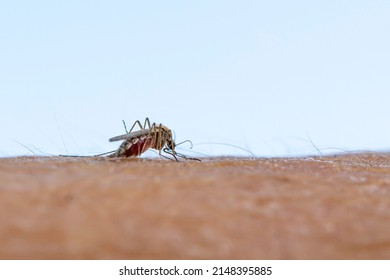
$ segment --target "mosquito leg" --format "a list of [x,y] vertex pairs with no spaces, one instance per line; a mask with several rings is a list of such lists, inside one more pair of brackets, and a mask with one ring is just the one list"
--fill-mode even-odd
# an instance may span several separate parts
[[178,162],[177,157],[185,158],[183,159],[189,160],[193,160],[201,162],[201,160],[197,158],[188,157],[180,153],[175,152],[175,154],[171,153],[174,151],[168,148],[164,148],[164,152],[173,156]]
[[164,143],[168,143],[168,140],[172,141],[171,142],[171,146],[173,147],[169,148],[166,144],[166,148],[168,148],[171,152],[172,156],[178,161],[176,157],[176,153],[177,154],[175,150],[176,145],[175,144],[174,140],[172,140],[172,138],[170,139],[165,139]]
[[127,129],[126,124],[124,120],[122,120],[125,130],[127,134],[129,133]]
[[150,122],[148,116],[146,119],[145,117],[144,128],[145,129],[146,129],[146,125],[148,125],[149,130],[151,127]]
[[161,151],[163,148],[166,141],[166,139],[164,139],[164,134],[162,128],[162,124],[160,123],[158,127],[157,133],[158,137],[158,145],[157,143],[158,147],[159,151],[160,151],[160,155],[161,155]]
[[188,157],[182,154],[176,153],[177,156],[184,158],[187,160],[193,160],[201,162],[201,160],[197,158]]
[[163,147],[167,147],[169,141],[172,140],[169,134],[164,130],[163,131],[163,126],[161,123],[159,126],[159,143],[159,148],[160,152],[165,148]]
[[[177,162],[179,162],[179,161],[174,153],[171,152],[173,151],[167,148],[164,148],[163,151],[168,154],[172,155]],[[166,157],[164,156],[160,154],[161,156]]]
[[[161,154],[160,156],[166,159],[173,161],[173,159],[164,155]],[[178,161],[177,158],[176,160]]]
[[94,156],[94,157],[98,157],[104,155],[111,154],[116,152],[116,150],[108,152],[107,152],[95,155]]
[[122,120],[123,124],[124,124],[125,128],[127,134],[132,132],[132,131],[137,123],[142,131],[144,128],[143,126],[142,128],[142,125],[139,120],[135,121],[133,125],[130,130],[131,131],[127,131],[126,125],[124,120]]
[[174,153],[172,153],[172,155],[175,159],[178,163],[179,161]]
[[[158,133],[156,129],[156,125],[154,122],[150,127],[149,119],[147,118],[148,123],[149,127],[149,132],[148,136],[152,135],[153,132],[153,140],[152,138],[153,143],[152,146],[155,147],[156,147],[157,143],[159,136],[158,138]],[[145,122],[146,124],[146,119]]]

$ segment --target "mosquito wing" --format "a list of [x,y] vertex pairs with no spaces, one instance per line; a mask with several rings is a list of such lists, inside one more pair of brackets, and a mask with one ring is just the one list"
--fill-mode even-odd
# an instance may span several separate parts
[[127,140],[135,138],[142,136],[145,136],[149,134],[150,133],[150,129],[143,129],[145,130],[141,130],[125,134],[113,137],[108,140],[111,142],[123,140]]

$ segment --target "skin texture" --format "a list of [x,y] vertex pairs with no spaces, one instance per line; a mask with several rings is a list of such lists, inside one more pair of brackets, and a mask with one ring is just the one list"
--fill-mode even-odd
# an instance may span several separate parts
[[159,159],[69,158],[55,157],[24,157],[0,159],[0,259],[390,259],[390,154],[358,154],[328,157],[253,159],[234,158],[204,159],[200,162],[188,161],[176,162]]

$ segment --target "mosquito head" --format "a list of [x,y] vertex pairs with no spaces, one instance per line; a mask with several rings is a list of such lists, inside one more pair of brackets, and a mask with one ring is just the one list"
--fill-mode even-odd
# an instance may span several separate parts
[[174,150],[175,146],[176,146],[173,137],[172,131],[167,127],[161,124],[156,126],[151,130],[155,133],[156,136],[155,141],[155,149],[160,150],[165,146],[166,147],[171,150]]

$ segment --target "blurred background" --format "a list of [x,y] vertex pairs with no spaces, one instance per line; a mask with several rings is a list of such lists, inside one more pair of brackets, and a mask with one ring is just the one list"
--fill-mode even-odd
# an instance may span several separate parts
[[[309,155],[336,153],[343,151],[388,151],[390,147],[390,109],[390,2],[377,0],[281,1],[118,1],[32,1],[0,1],[0,156],[73,154],[71,155],[91,155],[116,149],[121,142],[109,143],[108,138],[124,133],[123,119],[129,128],[137,119],[143,121],[148,116],[152,122],[162,123],[174,130],[177,142],[188,139],[192,140],[197,155],[284,156]],[[183,143],[181,152],[186,153],[189,145]]]

